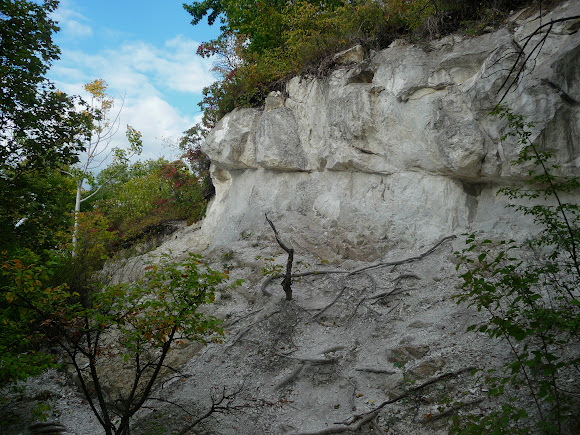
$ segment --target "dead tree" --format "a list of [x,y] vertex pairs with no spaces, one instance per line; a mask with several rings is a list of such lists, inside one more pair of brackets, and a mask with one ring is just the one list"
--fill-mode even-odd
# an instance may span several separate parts
[[286,265],[286,273],[282,282],[281,283],[283,289],[286,295],[286,300],[292,300],[292,290],[291,286],[292,278],[292,267],[293,261],[294,249],[288,247],[282,242],[276,229],[272,221],[268,218],[266,213],[265,217],[267,221],[273,230],[277,241],[281,248],[288,253],[288,257]]

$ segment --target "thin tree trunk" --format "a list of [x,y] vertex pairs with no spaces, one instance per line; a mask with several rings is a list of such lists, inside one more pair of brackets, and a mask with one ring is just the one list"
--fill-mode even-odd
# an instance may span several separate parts
[[73,246],[72,255],[75,258],[77,254],[77,250],[78,240],[77,238],[78,234],[79,218],[81,203],[81,197],[83,181],[82,177],[81,179],[77,180],[77,186],[75,206],[74,217],[74,225],[72,241]]

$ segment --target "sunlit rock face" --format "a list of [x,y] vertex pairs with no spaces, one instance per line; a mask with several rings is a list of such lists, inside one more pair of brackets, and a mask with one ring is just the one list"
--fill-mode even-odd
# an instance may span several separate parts
[[[523,182],[529,168],[510,165],[520,149],[516,139],[499,140],[507,131],[505,122],[489,114],[507,89],[504,81],[517,78],[509,71],[517,60],[517,45],[540,24],[534,17],[520,20],[514,18],[511,27],[475,38],[452,36],[421,46],[396,41],[386,50],[368,53],[359,63],[342,64],[326,79],[296,77],[288,82],[285,93],[270,94],[263,109],[237,109],[223,118],[207,138],[203,150],[211,158],[217,194],[210,207],[202,229],[212,246],[226,245],[246,235],[268,233],[264,212],[274,220],[297,249],[306,249],[325,258],[374,259],[396,244],[414,245],[428,243],[443,236],[476,230],[524,237],[531,230],[530,222],[504,209],[506,199],[495,194],[499,187]],[[580,35],[572,21],[556,24],[539,53],[533,55],[502,102],[534,123],[531,140],[540,147],[555,149],[560,173],[579,174],[580,118]],[[580,14],[580,4],[570,2],[542,20]],[[542,36],[540,32],[526,47],[534,47]]]

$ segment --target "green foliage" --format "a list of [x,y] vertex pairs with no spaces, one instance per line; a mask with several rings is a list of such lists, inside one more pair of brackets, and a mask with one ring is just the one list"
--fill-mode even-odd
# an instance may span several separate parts
[[60,52],[52,40],[52,36],[58,29],[57,24],[48,17],[56,8],[59,2],[54,0],[34,1],[18,1],[3,1],[0,6],[0,69],[0,143],[0,171],[2,172],[8,167],[16,170],[12,177],[33,169],[40,170],[51,167],[57,164],[68,164],[76,161],[76,154],[83,149],[81,133],[86,132],[86,117],[76,112],[74,99],[56,90],[53,84],[44,77],[52,62],[58,58]]
[[276,264],[277,258],[280,254],[276,254],[275,256],[269,257],[256,256],[256,261],[261,259],[265,262],[263,267],[261,271],[263,276],[272,276],[277,277],[281,276],[284,269],[284,264]]
[[[139,282],[109,286],[83,296],[73,291],[65,284],[53,286],[57,261],[43,262],[31,253],[27,262],[10,258],[5,251],[1,258],[1,286],[0,381],[4,383],[24,378],[54,365],[54,358],[41,352],[30,352],[31,348],[45,349],[48,344],[59,347],[68,355],[64,362],[73,366],[79,378],[84,395],[107,433],[129,433],[129,420],[146,401],[158,377],[163,374],[167,355],[173,345],[185,340],[202,342],[219,341],[222,334],[218,319],[199,312],[200,306],[214,302],[216,288],[228,279],[227,274],[213,270],[202,262],[200,257],[192,254],[183,263],[171,263],[166,259],[155,265],[148,266],[144,277]],[[128,382],[113,392],[105,389],[103,370],[113,361],[126,378]]]
[[53,0],[37,1],[15,1],[3,1],[0,6],[0,195],[0,248],[14,250],[25,248],[43,249],[56,247],[57,242],[52,235],[66,224],[68,219],[62,212],[63,193],[69,189],[69,183],[58,172],[58,168],[65,168],[78,160],[77,154],[83,149],[83,139],[88,131],[88,118],[77,111],[74,103],[79,101],[59,91],[44,77],[52,62],[58,58],[59,50],[52,40],[52,35],[59,29],[49,15],[56,9],[58,2]]
[[[514,136],[521,149],[514,164],[528,166],[530,179],[526,188],[501,189],[511,200],[520,201],[510,206],[532,217],[540,231],[537,236],[524,243],[513,241],[482,239],[473,234],[466,238],[467,247],[457,254],[466,270],[462,275],[464,292],[457,298],[461,302],[466,302],[487,314],[487,320],[480,324],[472,325],[469,330],[487,334],[490,338],[505,339],[512,351],[513,359],[506,364],[503,375],[491,375],[486,378],[490,384],[490,395],[501,396],[507,393],[507,386],[525,385],[536,406],[539,419],[536,427],[546,433],[563,433],[572,416],[577,415],[579,408],[578,397],[570,389],[568,380],[576,376],[580,360],[578,349],[580,325],[580,272],[577,251],[580,240],[579,211],[577,204],[564,202],[562,197],[579,186],[576,179],[557,177],[554,173],[557,166],[551,163],[553,156],[548,150],[541,150],[530,141],[532,124],[525,122],[524,118],[503,107],[498,107],[493,113],[507,121],[509,133],[503,139]],[[476,433],[480,429],[493,429],[493,433],[515,433],[514,430],[530,430],[528,415],[509,402],[496,414],[464,424],[456,419],[454,426],[455,433]]]
[[201,219],[205,211],[206,201],[204,197],[205,187],[198,176],[192,173],[182,161],[169,162],[163,159],[159,159],[122,166],[115,163],[101,172],[97,178],[95,190],[100,188],[100,183],[107,183],[107,187],[101,190],[92,203],[93,210],[99,212],[108,221],[110,230],[117,232],[117,247],[127,245],[147,234],[157,232],[164,223],[174,220],[188,219],[190,223]]
[[[205,15],[208,15],[208,22],[211,26],[223,11],[222,6],[222,1],[218,0],[204,0],[201,2],[196,2],[191,5],[183,4],[183,7],[192,15],[193,19],[191,23],[192,25],[196,25],[202,20]],[[211,9],[211,13],[209,12]]]
[[[200,306],[214,301],[216,287],[227,279],[227,275],[213,270],[202,263],[199,256],[191,254],[189,259],[179,264],[170,263],[165,260],[158,265],[148,266],[146,276],[138,282],[107,287],[93,295],[88,306],[65,304],[61,315],[51,317],[46,326],[50,331],[58,330],[59,344],[68,355],[80,379],[84,394],[107,433],[129,433],[129,420],[146,401],[165,363],[166,356],[173,344],[186,340],[199,341],[206,344],[208,340],[220,341],[221,330],[217,319],[199,312]],[[126,387],[108,395],[104,393],[101,372],[103,363],[112,360],[122,361],[123,372],[128,380]],[[90,381],[94,386],[94,394],[88,386]],[[84,365],[88,359],[88,368]]]
[[21,251],[18,258],[11,257],[7,251],[1,251],[0,257],[0,385],[17,380],[24,380],[29,376],[38,374],[47,369],[54,366],[54,358],[42,348],[44,337],[35,333],[45,319],[37,311],[38,306],[48,310],[56,300],[70,296],[67,285],[53,285],[53,279],[57,266],[57,262],[54,258],[45,260],[29,251]]
[[0,195],[2,199],[0,206],[0,247],[11,251],[29,248],[40,252],[44,249],[50,249],[58,246],[61,241],[59,235],[71,225],[71,216],[66,212],[71,210],[70,199],[75,190],[74,182],[60,171],[52,169],[32,170],[16,175],[17,168],[5,168],[0,177]]
[[211,129],[221,117],[234,108],[260,105],[270,91],[280,87],[281,83],[289,77],[298,74],[324,74],[332,68],[332,54],[360,43],[367,49],[381,49],[386,47],[396,38],[424,39],[437,37],[464,27],[473,32],[498,23],[512,9],[532,0],[487,0],[476,2],[469,0],[393,0],[386,2],[367,0],[348,1],[344,0],[315,1],[311,0],[254,2],[239,0],[206,0],[183,6],[193,17],[192,24],[198,24],[207,14],[209,25],[221,16],[222,34],[218,39],[199,45],[198,54],[204,57],[216,56],[217,60],[214,70],[219,80],[204,90],[204,97],[200,105],[204,113],[203,125]]
[[76,227],[77,243],[74,255],[68,255],[74,251],[71,241],[72,232],[76,230],[71,225],[61,238],[67,241],[61,245],[61,251],[66,254],[59,258],[59,263],[55,273],[55,279],[59,282],[66,282],[70,290],[77,293],[84,299],[97,287],[94,274],[101,269],[106,260],[110,258],[118,239],[117,232],[111,229],[110,221],[99,211],[94,210],[87,212],[79,213]]
[[208,156],[202,152],[201,145],[209,132],[201,123],[197,123],[189,129],[184,132],[178,144],[178,147],[181,153],[181,160],[185,162],[189,168],[198,178],[201,184],[204,198],[207,199],[212,197],[215,193],[215,191],[210,174],[210,166],[211,162]]

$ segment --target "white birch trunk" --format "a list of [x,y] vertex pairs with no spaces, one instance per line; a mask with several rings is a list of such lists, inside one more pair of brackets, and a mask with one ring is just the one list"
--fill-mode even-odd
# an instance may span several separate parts
[[77,186],[75,206],[74,217],[74,225],[72,241],[73,245],[72,256],[75,257],[77,253],[77,249],[78,239],[77,240],[79,222],[78,221],[80,212],[81,202],[81,195],[82,191],[83,179],[79,179],[77,182]]

